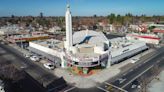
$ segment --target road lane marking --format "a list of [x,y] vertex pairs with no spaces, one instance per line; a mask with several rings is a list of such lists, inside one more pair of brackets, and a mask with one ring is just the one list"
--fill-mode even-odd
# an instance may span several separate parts
[[109,85],[118,89],[124,92],[129,92],[121,88],[111,84],[107,82],[104,83],[108,85]]
[[76,88],[75,86],[73,87],[72,87],[64,91],[64,92],[68,92]]
[[142,65],[141,62],[138,66],[140,67]]
[[161,61],[159,60],[156,62],[159,63]]
[[101,87],[97,87],[97,88],[106,92],[110,92],[109,91]]
[[122,74],[125,76],[127,73]]
[[132,72],[133,70],[134,69],[129,70]]
[[157,53],[157,50],[156,53],[152,54],[146,59],[143,59],[146,61],[142,63],[146,63],[149,62],[149,61],[157,56],[163,52]]
[[131,80],[127,83],[120,88],[122,88],[126,87],[128,85],[136,79],[146,72],[154,66],[153,64],[152,66],[151,66],[144,71],[142,72]]

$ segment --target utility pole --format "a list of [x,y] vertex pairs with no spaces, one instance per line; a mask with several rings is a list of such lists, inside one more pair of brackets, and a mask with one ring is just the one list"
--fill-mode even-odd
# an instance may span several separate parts
[[22,39],[23,37],[21,34],[21,50],[23,50],[23,44],[22,40],[24,39]]

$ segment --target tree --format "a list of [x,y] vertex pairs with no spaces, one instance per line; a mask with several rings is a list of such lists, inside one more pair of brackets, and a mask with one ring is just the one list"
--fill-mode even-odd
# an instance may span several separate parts
[[92,16],[95,18],[98,16],[96,14]]
[[140,83],[141,87],[141,92],[147,92],[148,83],[148,79],[143,76],[140,77],[140,81],[141,85]]
[[11,18],[15,18],[15,16],[13,15],[11,15]]
[[128,14],[125,14],[125,16],[130,17],[134,16],[130,13],[126,13]]
[[17,81],[24,78],[24,73],[22,71],[18,70],[13,66],[15,65],[7,64],[0,64],[0,79],[8,81],[8,80],[11,81]]
[[41,11],[40,16],[40,18],[43,18],[43,13]]
[[117,24],[123,25],[124,23],[124,17],[122,17],[122,16],[118,14],[116,18]]
[[143,14],[140,16],[140,20],[143,22],[145,22],[146,17],[147,16]]
[[153,29],[157,27],[153,26],[151,26],[148,28],[150,31],[151,33]]
[[125,13],[124,22],[126,24],[131,24],[133,21],[133,15],[131,13],[127,13],[126,15]]
[[112,13],[108,16],[108,18],[110,22],[110,24],[113,24],[115,21],[116,16],[114,15],[116,14]]

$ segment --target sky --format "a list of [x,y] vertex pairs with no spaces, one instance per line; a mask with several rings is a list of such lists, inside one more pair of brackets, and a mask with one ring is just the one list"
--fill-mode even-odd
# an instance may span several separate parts
[[[143,14],[150,15],[164,15],[164,0],[69,0],[70,3],[72,15],[75,16],[92,16],[95,14],[99,16],[106,16],[110,14],[111,13],[119,14],[123,15],[127,13],[131,13],[135,15],[139,15]],[[0,16],[11,16],[12,14],[16,16],[29,16],[29,15],[33,16],[37,16],[41,13],[39,12],[43,12],[44,16],[63,16],[65,15],[66,5],[68,1],[68,0],[0,0]]]

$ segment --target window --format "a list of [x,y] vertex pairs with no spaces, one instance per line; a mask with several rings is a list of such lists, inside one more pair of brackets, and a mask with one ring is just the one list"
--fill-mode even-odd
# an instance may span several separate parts
[[92,65],[98,64],[98,62],[92,62]]
[[76,65],[80,64],[78,62],[74,62],[75,66]]

